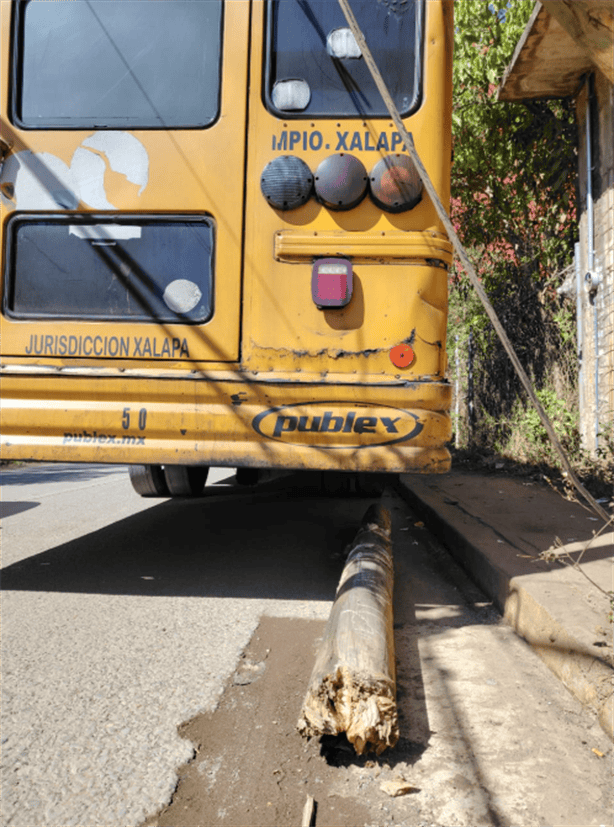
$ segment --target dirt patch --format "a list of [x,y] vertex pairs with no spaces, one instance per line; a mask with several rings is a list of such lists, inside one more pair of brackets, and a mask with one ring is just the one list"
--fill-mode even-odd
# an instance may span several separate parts
[[316,621],[264,618],[246,650],[215,712],[196,717],[182,727],[181,734],[195,744],[197,751],[195,759],[180,769],[177,789],[170,804],[154,817],[146,821],[143,827],[201,827],[205,825],[220,825],[272,827],[282,824],[300,824],[304,805],[308,794],[313,795],[317,803],[317,823],[337,827],[352,827],[369,822],[369,809],[342,794],[353,773],[348,764],[364,767],[369,758],[354,759],[350,744],[338,742],[323,745],[318,741],[304,742],[295,729],[315,655],[315,649],[326,624]]
[[196,747],[195,759],[180,769],[177,788],[170,804],[140,827],[268,827],[301,824],[303,807],[309,794],[317,802],[316,827],[434,827],[454,824],[460,827],[559,824],[577,825],[612,823],[606,760],[597,758],[591,747],[608,756],[604,734],[521,643],[438,545],[428,537],[421,521],[399,504],[393,507],[401,524],[396,533],[395,640],[397,660],[397,693],[401,737],[396,747],[376,759],[372,755],[357,757],[345,739],[303,741],[295,728],[324,625],[323,621],[263,618],[227,686],[216,711],[187,722],[180,730]]
[[[503,477],[517,477],[529,479],[533,482],[556,491],[566,500],[576,501],[582,499],[562,468],[544,461],[540,462],[523,461],[511,456],[507,453],[503,455],[486,449],[457,449],[450,445],[452,457],[452,468],[456,471],[467,471]],[[614,467],[611,461],[601,459],[595,460],[586,455],[572,460],[572,466],[580,482],[594,497],[604,501],[605,507],[614,508],[614,499],[612,495],[612,485],[614,481]]]

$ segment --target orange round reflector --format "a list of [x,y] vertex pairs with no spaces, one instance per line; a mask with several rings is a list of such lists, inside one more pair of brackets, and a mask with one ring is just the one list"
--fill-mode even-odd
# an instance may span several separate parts
[[390,352],[390,359],[395,366],[400,368],[409,366],[413,362],[415,355],[413,349],[408,344],[401,344],[392,348]]

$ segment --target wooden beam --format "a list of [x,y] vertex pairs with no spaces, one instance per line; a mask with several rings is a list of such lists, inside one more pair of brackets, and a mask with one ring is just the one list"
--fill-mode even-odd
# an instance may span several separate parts
[[297,727],[302,736],[309,737],[345,733],[359,755],[373,749],[377,754],[395,745],[399,737],[396,701],[396,684],[392,613],[393,567],[390,533],[390,513],[378,504],[369,508],[352,546],[338,586],[336,596],[317,656]]
[[586,55],[611,83],[614,83],[614,0],[542,0],[542,4],[548,12],[582,48]]
[[566,97],[573,94],[578,87],[582,75],[593,70],[594,65],[583,49],[549,13],[541,3],[537,2],[530,19],[516,47],[513,57],[504,74],[499,88],[498,97],[499,101],[516,101],[530,99]]

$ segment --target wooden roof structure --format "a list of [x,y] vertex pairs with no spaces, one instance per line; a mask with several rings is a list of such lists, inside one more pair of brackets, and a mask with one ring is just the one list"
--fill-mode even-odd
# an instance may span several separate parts
[[534,10],[503,77],[498,94],[499,101],[516,101],[535,98],[568,97],[576,91],[580,78],[586,73],[597,69],[603,73],[610,83],[614,83],[614,0],[544,0],[536,3]]

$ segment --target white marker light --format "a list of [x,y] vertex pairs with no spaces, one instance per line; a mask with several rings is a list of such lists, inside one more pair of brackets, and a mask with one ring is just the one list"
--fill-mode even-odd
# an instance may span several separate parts
[[272,92],[272,100],[273,104],[277,109],[285,111],[299,111],[303,110],[308,106],[311,96],[311,91],[308,83],[302,79],[290,79],[277,81],[274,86]]
[[327,53],[332,57],[338,59],[358,59],[362,57],[361,51],[353,34],[349,28],[340,28],[331,31],[328,35],[327,40]]
[[182,314],[188,313],[196,307],[202,296],[202,292],[196,283],[185,279],[178,279],[170,283],[163,292],[163,299],[169,308],[174,312]]

